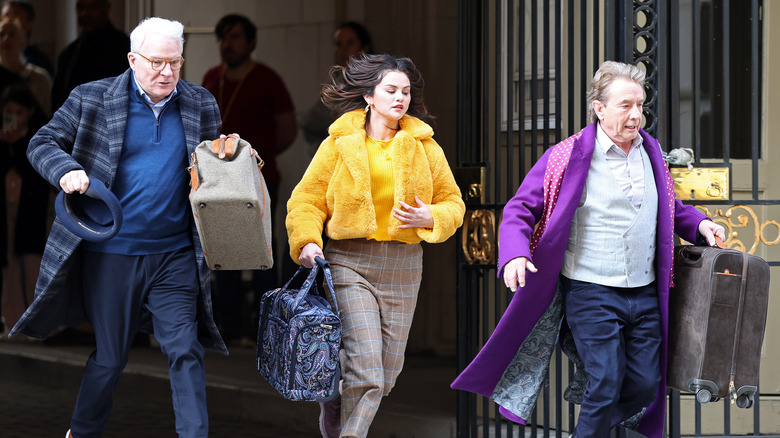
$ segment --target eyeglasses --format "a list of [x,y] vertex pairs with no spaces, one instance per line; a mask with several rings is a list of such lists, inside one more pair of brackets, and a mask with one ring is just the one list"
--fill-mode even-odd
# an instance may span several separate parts
[[154,59],[150,59],[143,55],[137,52],[133,52],[150,62],[152,69],[156,71],[162,71],[168,63],[173,71],[180,70],[185,62],[185,59],[181,57],[175,59],[169,60]]

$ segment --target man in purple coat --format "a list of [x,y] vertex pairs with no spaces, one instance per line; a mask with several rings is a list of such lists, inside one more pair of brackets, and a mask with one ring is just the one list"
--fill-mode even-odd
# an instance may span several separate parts
[[574,437],[581,438],[607,437],[611,428],[630,419],[639,421],[638,432],[651,437],[662,437],[665,408],[669,288],[672,284],[674,233],[688,241],[715,245],[715,235],[725,239],[725,231],[694,208],[675,200],[672,181],[657,141],[641,130],[644,72],[635,66],[608,61],[595,74],[587,96],[591,125],[547,151],[527,175],[514,197],[505,206],[500,230],[498,274],[516,294],[491,337],[474,360],[453,383],[452,387],[482,394],[498,402],[501,414],[514,421],[524,423],[532,411],[560,330],[562,339],[573,338],[576,361],[584,365],[587,378]]

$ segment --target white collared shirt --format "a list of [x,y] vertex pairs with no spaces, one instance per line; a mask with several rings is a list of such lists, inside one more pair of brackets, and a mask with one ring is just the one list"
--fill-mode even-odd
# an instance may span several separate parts
[[158,102],[154,104],[149,97],[140,85],[133,72],[133,79],[138,90],[143,99],[147,102],[155,114],[155,118],[159,118],[160,113],[165,105],[177,92],[177,87],[167,96]]
[[644,180],[642,137],[639,135],[633,140],[628,155],[614,143],[604,131],[599,123],[597,126],[597,132],[595,144],[598,147],[605,153],[607,163],[614,175],[620,188],[626,195],[629,201],[637,211],[641,207],[644,194],[645,185]]

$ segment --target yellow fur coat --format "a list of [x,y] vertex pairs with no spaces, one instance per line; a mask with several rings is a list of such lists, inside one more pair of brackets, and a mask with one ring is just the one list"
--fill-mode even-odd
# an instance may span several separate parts
[[[355,110],[343,115],[329,127],[329,136],[321,145],[301,180],[294,189],[288,202],[286,223],[292,259],[298,264],[301,249],[308,243],[313,242],[322,247],[323,225],[328,237],[339,240],[368,237],[377,231],[376,215],[371,192],[368,159],[366,148],[365,115],[364,110]],[[392,155],[394,179],[394,203],[397,208],[400,200],[416,207],[415,195],[429,207],[434,220],[433,228],[396,229],[401,222],[394,217],[390,217],[388,233],[393,239],[416,243],[423,241],[434,243],[446,241],[461,226],[465,211],[461,195],[442,149],[433,139],[433,130],[429,125],[414,117],[406,115],[400,121],[400,128],[395,137]]]

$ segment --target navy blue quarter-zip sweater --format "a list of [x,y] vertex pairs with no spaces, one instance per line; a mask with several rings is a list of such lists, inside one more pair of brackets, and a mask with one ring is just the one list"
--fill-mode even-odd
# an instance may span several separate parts
[[188,165],[186,142],[178,103],[179,93],[175,94],[157,117],[139,92],[131,78],[128,116],[123,147],[112,188],[123,208],[123,224],[118,234],[110,240],[98,243],[84,241],[84,248],[88,250],[115,254],[138,255],[164,253],[191,245],[191,226],[188,199],[189,190],[186,169]]

